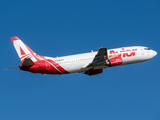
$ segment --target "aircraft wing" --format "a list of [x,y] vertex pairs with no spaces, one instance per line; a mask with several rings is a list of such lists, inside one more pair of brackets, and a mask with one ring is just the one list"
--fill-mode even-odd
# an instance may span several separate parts
[[99,65],[103,65],[106,61],[108,58],[107,48],[103,47],[101,48],[99,48],[99,50],[95,56],[93,60],[86,68],[90,68],[89,67],[93,68],[95,66]]

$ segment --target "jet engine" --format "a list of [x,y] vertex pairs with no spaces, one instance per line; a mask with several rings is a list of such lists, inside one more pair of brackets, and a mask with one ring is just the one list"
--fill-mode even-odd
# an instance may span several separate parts
[[106,65],[110,66],[108,67],[115,66],[119,65],[123,63],[121,56],[122,55],[117,55],[113,57],[111,57],[111,58],[107,60]]

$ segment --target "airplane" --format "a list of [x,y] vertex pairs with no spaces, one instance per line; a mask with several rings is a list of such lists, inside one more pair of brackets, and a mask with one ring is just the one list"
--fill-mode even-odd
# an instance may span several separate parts
[[32,50],[24,43],[17,37],[15,36],[16,37],[11,37],[11,40],[15,48],[22,63],[17,67],[24,71],[28,71],[32,73],[51,74],[60,75],[64,74],[77,73],[83,73],[90,76],[95,75],[102,73],[104,68],[112,67],[117,66],[131,64],[146,61],[152,58],[157,55],[157,52],[147,47],[139,46],[126,47],[113,49],[107,50],[107,48],[105,47],[100,47],[98,51],[94,52],[92,51],[88,53],[85,53],[72,55],[60,57],[53,57],[41,56],[37,54]]

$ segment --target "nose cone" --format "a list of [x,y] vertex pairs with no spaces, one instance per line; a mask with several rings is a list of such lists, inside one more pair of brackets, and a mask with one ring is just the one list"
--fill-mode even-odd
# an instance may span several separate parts
[[157,55],[157,52],[155,51],[153,51],[153,57]]
[[157,52],[153,50],[148,48],[143,48],[145,49],[142,49],[141,53],[142,51],[141,56],[139,59],[139,60],[144,61],[151,59],[157,55]]

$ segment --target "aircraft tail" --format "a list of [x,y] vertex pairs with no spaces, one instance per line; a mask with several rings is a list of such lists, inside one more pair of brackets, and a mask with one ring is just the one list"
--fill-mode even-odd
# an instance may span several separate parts
[[27,60],[25,59],[28,58],[33,62],[33,63],[37,61],[38,59],[37,60],[38,55],[25,44],[17,37],[15,36],[16,37],[11,37],[11,40],[15,48],[20,59],[22,63]]

